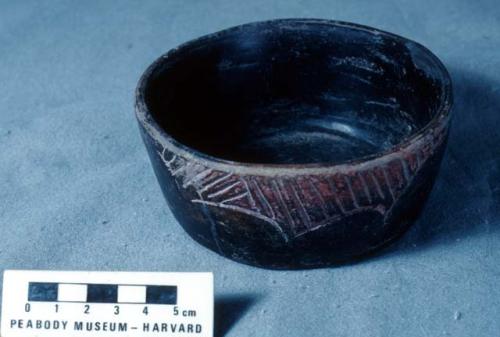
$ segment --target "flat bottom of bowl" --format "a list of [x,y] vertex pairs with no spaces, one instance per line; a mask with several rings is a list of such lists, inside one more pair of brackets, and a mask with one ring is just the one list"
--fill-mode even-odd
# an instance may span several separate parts
[[304,119],[294,123],[289,123],[283,127],[259,130],[254,137],[248,137],[234,148],[231,158],[236,158],[242,161],[272,163],[278,164],[339,163],[382,152],[394,145],[395,140],[412,131],[417,126],[409,119],[405,121],[387,120],[375,123],[370,123],[362,119],[337,117],[333,115],[323,115],[322,117],[316,116]]

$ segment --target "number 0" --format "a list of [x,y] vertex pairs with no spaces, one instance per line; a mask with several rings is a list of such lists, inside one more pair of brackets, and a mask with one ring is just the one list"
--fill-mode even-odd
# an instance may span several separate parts
[[25,312],[30,312],[31,311],[31,307],[30,303],[26,303],[25,308]]

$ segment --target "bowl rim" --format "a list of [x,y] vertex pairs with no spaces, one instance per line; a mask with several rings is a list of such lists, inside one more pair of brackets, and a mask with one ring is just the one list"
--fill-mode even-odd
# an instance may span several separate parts
[[[252,22],[228,28],[190,40],[168,51],[156,59],[144,72],[140,78],[135,91],[135,114],[139,123],[152,139],[163,147],[162,155],[167,150],[187,160],[194,161],[211,168],[229,172],[251,175],[293,175],[349,172],[356,168],[372,167],[391,160],[400,158],[400,152],[407,152],[425,142],[438,129],[446,128],[449,122],[453,101],[452,81],[448,71],[438,57],[423,45],[410,39],[379,29],[359,24],[335,20],[308,18],[286,18]],[[176,140],[163,129],[154,118],[145,101],[145,91],[151,77],[157,69],[167,62],[171,56],[181,49],[192,46],[223,35],[252,26],[271,24],[292,24],[324,25],[365,31],[374,35],[383,35],[407,43],[411,43],[428,56],[440,73],[442,84],[442,92],[440,104],[436,111],[435,116],[424,126],[398,143],[385,150],[368,155],[357,157],[341,163],[322,162],[299,164],[278,164],[235,161],[214,156],[186,145]]]

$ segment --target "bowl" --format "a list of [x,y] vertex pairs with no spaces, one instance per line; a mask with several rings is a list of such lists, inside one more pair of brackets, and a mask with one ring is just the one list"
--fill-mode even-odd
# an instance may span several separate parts
[[416,219],[433,185],[445,147],[449,127],[452,92],[450,78],[442,63],[425,47],[408,39],[376,29],[351,23],[313,19],[282,19],[247,24],[218,32],[188,42],[160,57],[143,74],[136,91],[136,113],[142,136],[160,186],[175,217],[191,237],[204,246],[230,259],[255,266],[276,269],[315,268],[350,262],[377,250],[398,238]]

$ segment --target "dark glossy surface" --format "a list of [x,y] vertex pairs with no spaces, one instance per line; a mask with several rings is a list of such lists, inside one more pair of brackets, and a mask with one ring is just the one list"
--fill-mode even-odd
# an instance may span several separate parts
[[198,41],[196,45],[184,47],[169,57],[170,61],[160,78],[152,82],[147,101],[160,125],[179,142],[207,154],[230,160],[259,163],[339,163],[387,150],[429,122],[439,102],[440,82],[434,77],[440,74],[425,73],[431,62],[413,43],[383,35],[375,35],[362,29],[332,28],[326,24],[283,23],[249,26],[215,37]]
[[317,20],[277,20],[238,27],[208,36],[182,46],[159,60],[147,71],[138,87],[137,110],[145,141],[158,179],[173,212],[190,235],[201,243],[223,255],[245,263],[272,268],[293,268],[316,267],[350,260],[364,255],[395,239],[415,220],[433,183],[446,141],[451,101],[451,89],[448,75],[438,60],[422,46],[390,34],[355,25]]

